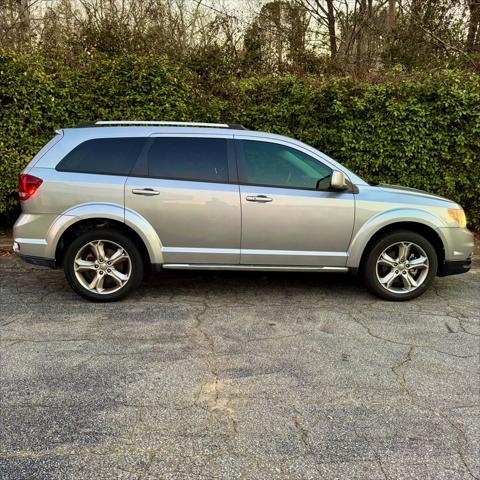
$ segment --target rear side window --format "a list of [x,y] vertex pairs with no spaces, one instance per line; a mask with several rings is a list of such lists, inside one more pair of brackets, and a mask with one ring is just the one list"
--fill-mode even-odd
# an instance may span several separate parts
[[228,183],[228,165],[227,140],[219,138],[196,138],[174,137],[163,137],[154,139],[147,155],[148,167],[148,175],[151,177],[182,180]]
[[119,175],[128,175],[132,169],[146,140],[145,138],[139,137],[131,138],[104,138],[88,140],[75,147],[71,152],[67,154],[57,166],[56,169],[62,171],[85,173]]

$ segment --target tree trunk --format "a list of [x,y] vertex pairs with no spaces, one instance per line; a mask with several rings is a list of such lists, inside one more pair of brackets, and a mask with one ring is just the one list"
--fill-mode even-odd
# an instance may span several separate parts
[[360,2],[358,14],[358,18],[354,27],[354,32],[357,32],[356,37],[356,61],[358,68],[361,64],[364,51],[364,39],[363,32],[365,25],[365,21],[366,11],[367,7],[366,0],[360,0]]
[[19,23],[18,24],[17,36],[18,46],[21,49],[25,49],[26,45],[30,38],[30,6],[28,0],[16,0]]
[[389,29],[393,29],[395,25],[396,19],[396,14],[395,5],[396,1],[394,0],[389,0],[388,7],[388,25]]
[[337,53],[337,43],[335,27],[335,15],[333,3],[333,0],[327,0],[327,19],[329,35],[329,39],[331,55],[332,58],[336,57]]
[[466,49],[468,52],[472,52],[476,50],[479,46],[480,42],[480,0],[474,0],[469,3],[470,17],[468,33],[466,41]]

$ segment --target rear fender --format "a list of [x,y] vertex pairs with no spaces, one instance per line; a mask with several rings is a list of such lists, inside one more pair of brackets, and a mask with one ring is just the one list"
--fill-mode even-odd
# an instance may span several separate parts
[[161,242],[156,232],[149,222],[143,217],[137,213],[120,205],[104,203],[86,203],[75,207],[66,211],[56,219],[48,231],[46,240],[47,242],[46,257],[50,258],[54,258],[58,243],[63,233],[71,226],[80,221],[90,219],[105,219],[114,220],[123,223],[135,231],[142,240],[148,252],[151,264],[163,264],[162,246]]

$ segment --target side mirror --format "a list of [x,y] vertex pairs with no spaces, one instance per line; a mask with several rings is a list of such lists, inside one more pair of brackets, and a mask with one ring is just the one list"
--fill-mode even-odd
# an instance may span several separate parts
[[342,191],[348,189],[348,187],[344,173],[336,170],[335,169],[332,173],[330,183],[330,188],[334,190]]

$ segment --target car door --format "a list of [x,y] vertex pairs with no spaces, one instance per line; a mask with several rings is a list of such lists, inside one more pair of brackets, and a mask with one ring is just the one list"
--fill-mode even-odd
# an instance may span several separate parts
[[242,214],[241,264],[259,265],[312,266],[332,266],[345,267],[348,247],[351,238],[354,221],[354,195],[352,191],[333,191],[329,189],[332,167],[312,156],[310,152],[287,142],[245,137],[236,139],[236,145]]
[[125,207],[136,211],[149,221],[158,234],[162,245],[164,263],[229,264],[238,264],[240,259],[241,217],[239,195],[239,187],[232,175],[236,175],[234,165],[232,135],[155,135],[150,139],[136,166],[125,184]]

